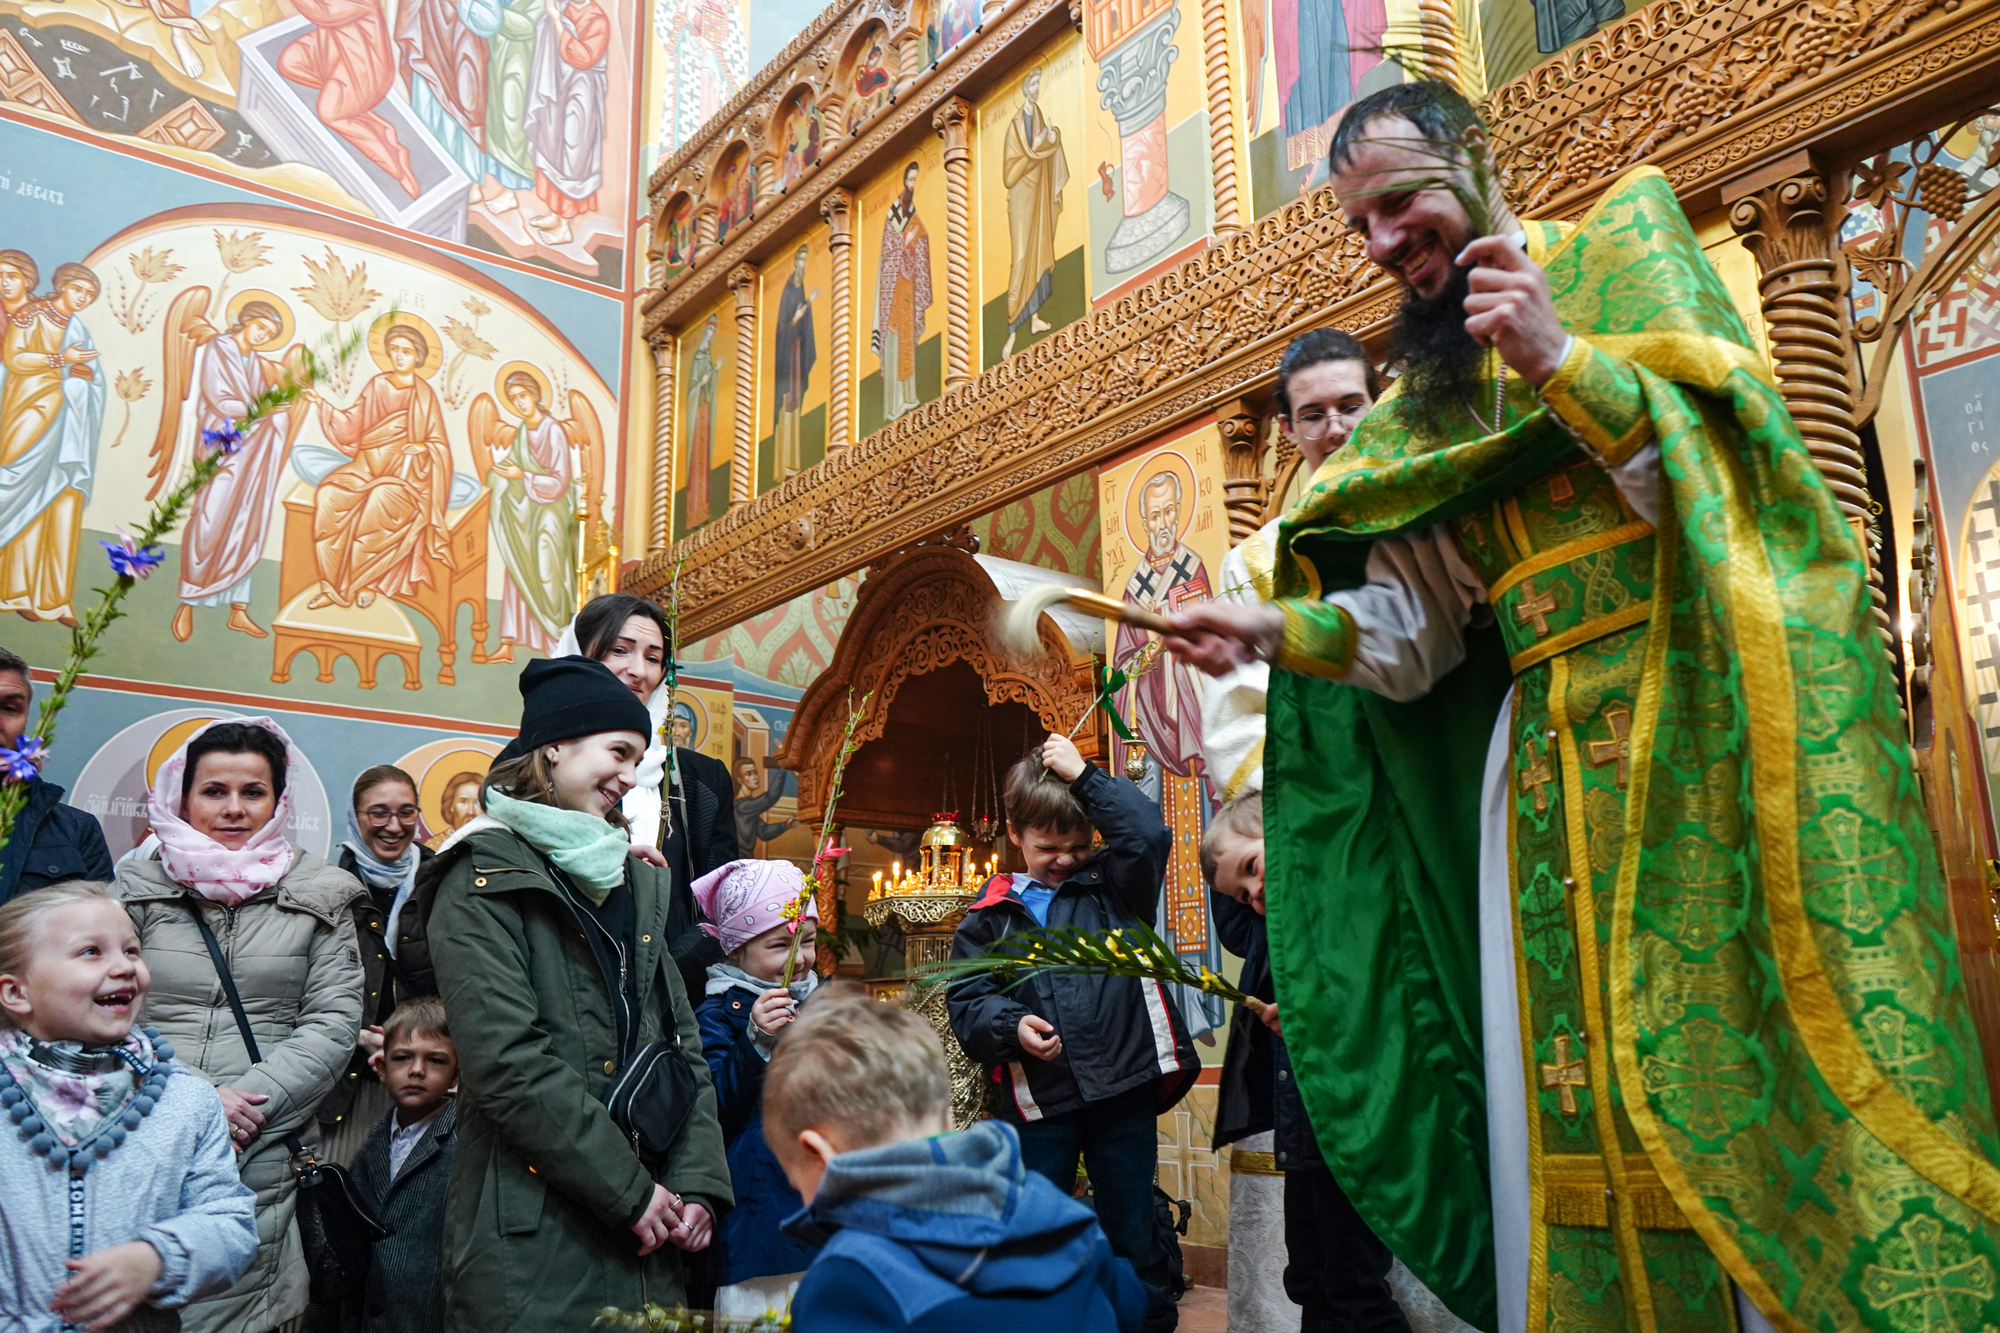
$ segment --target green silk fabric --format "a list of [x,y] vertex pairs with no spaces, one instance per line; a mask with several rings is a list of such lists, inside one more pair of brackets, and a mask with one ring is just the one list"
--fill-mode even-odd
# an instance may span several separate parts
[[[1543,395],[1563,412],[1510,392],[1527,410],[1501,433],[1442,438],[1393,392],[1324,467],[1282,526],[1277,583],[1280,599],[1352,582],[1368,540],[1457,518],[1574,458],[1578,438],[1618,462],[1649,440],[1660,448],[1659,533],[1650,628],[1633,637],[1643,657],[1605,962],[1617,1095],[1663,1185],[1721,1265],[1779,1328],[1927,1333],[2000,1327],[2000,1182],[1992,1110],[1945,897],[1859,549],[1663,175],[1645,168],[1623,177],[1572,234],[1531,223],[1560,318],[1583,342]],[[1484,1103],[1480,1088],[1476,883],[1480,769],[1500,697],[1482,635],[1472,635],[1473,657],[1425,700],[1399,707],[1328,681],[1274,672],[1266,752],[1268,892],[1276,986],[1300,1087],[1330,1164],[1369,1225],[1464,1319],[1491,1328],[1494,1299],[1484,1181]]]

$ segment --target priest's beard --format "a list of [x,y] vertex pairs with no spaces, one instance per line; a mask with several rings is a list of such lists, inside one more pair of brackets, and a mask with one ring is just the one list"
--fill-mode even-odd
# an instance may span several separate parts
[[1469,292],[1470,269],[1454,266],[1445,287],[1429,298],[1409,291],[1398,315],[1391,348],[1391,363],[1401,362],[1402,392],[1413,405],[1421,407],[1420,418],[1439,428],[1443,420],[1476,401],[1484,379],[1485,349],[1466,332],[1464,302]]

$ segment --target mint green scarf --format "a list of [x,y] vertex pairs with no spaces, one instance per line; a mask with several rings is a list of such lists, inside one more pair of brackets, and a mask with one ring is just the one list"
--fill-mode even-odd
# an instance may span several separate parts
[[601,905],[615,887],[623,881],[630,845],[626,834],[600,817],[536,802],[522,802],[489,787],[486,796],[488,813],[530,842],[573,878],[594,903]]

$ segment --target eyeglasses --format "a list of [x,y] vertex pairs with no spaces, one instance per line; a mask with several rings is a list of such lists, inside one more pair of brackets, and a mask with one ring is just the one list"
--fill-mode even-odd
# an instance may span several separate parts
[[1333,421],[1358,419],[1366,414],[1370,405],[1366,403],[1357,403],[1330,414],[1319,410],[1307,410],[1287,418],[1291,424],[1292,432],[1301,439],[1316,440],[1325,436],[1331,428]]
[[364,821],[371,827],[377,828],[385,827],[393,821],[407,826],[416,824],[420,813],[416,805],[405,805],[394,809],[381,806],[371,806],[362,812]]

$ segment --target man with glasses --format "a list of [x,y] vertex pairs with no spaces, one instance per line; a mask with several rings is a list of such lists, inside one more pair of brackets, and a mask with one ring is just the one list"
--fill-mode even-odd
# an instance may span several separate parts
[[[1280,432],[1301,457],[1300,478],[1309,479],[1327,457],[1344,445],[1356,425],[1367,415],[1381,389],[1380,375],[1360,344],[1352,335],[1337,329],[1314,329],[1293,340],[1281,360],[1274,395]],[[1244,794],[1261,791],[1266,691],[1271,668],[1261,660],[1244,662],[1208,682],[1202,704],[1203,750],[1217,794],[1226,802]],[[1279,520],[1274,518],[1224,556],[1216,599],[1252,606],[1271,596]]]

